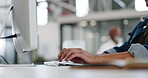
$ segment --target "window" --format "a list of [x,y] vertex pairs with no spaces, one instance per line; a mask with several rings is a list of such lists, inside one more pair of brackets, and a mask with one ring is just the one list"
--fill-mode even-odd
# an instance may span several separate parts
[[135,0],[135,7],[136,11],[148,11],[148,8],[145,3],[145,0]]
[[47,4],[46,0],[37,0],[38,5],[37,8],[37,19],[38,25],[46,25],[48,22],[48,2]]

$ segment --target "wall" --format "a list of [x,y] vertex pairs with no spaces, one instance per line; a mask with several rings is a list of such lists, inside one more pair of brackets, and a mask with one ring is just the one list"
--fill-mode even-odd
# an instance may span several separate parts
[[60,51],[60,28],[58,23],[56,22],[49,22],[47,25],[43,26],[38,26],[38,30],[39,44],[38,52],[40,56],[42,56],[46,59],[48,60],[51,59],[57,58],[57,56]]

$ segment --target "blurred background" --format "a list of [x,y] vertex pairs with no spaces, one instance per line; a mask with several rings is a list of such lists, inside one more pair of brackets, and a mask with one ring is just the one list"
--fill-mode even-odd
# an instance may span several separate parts
[[[121,32],[120,38],[121,36],[122,40],[122,42],[126,41],[129,38],[128,33],[132,31],[136,24],[140,21],[142,21],[142,17],[148,16],[148,9],[145,5],[145,0],[37,0],[37,11],[38,33],[38,39],[39,45],[38,49],[30,53],[32,55],[29,57],[24,57],[25,53],[23,54],[17,54],[13,45],[12,39],[1,39],[0,42],[0,55],[4,56],[10,63],[26,63],[42,61],[47,61],[53,59],[57,59],[58,52],[59,53],[62,49],[63,48],[70,48],[75,47],[73,48],[79,47],[84,49],[91,53],[98,53],[100,49],[101,46],[110,40],[110,36],[109,32],[111,28],[119,28]],[[0,0],[0,26],[4,20],[7,11],[9,6],[11,5],[11,0]],[[3,36],[6,36],[11,34],[11,14],[7,22],[5,31],[3,32]],[[25,61],[21,58],[30,58],[31,56],[31,60]],[[111,46],[113,45],[108,45]]]

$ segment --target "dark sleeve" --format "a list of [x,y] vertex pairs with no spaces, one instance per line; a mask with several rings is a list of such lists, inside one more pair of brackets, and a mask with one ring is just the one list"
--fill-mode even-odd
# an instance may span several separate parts
[[129,47],[130,49],[131,44],[131,40],[133,36],[134,35],[136,30],[138,29],[136,28],[140,28],[139,27],[144,25],[144,22],[139,22],[133,30],[133,31],[127,34],[131,37],[129,39],[120,46],[118,47],[114,47],[110,49],[105,51],[105,52],[110,53],[116,53],[128,51]]
[[148,50],[148,44],[144,44],[143,46]]

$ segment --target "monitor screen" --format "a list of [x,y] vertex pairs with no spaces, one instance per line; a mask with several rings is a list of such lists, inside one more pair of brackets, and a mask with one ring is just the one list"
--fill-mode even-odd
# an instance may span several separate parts
[[16,34],[18,36],[15,38],[13,38],[14,45],[16,49],[16,50],[18,53],[29,52],[33,50],[37,49],[38,42],[37,41],[37,22],[36,15],[37,17],[36,12],[36,0],[12,0],[13,9],[12,14],[12,18],[13,22],[12,27],[12,34]]

